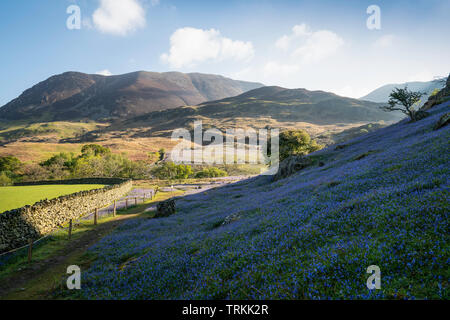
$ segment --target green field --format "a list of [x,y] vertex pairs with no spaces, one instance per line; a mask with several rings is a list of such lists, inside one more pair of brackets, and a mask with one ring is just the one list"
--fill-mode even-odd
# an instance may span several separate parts
[[105,185],[44,185],[40,186],[24,186],[0,187],[0,213],[13,209],[22,207],[26,205],[31,205],[45,199],[51,199],[85,190],[89,190],[103,188]]

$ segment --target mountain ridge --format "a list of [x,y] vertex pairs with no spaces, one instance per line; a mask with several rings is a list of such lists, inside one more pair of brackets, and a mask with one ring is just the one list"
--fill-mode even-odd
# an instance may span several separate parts
[[80,119],[101,120],[116,118],[126,118],[150,112],[187,105],[195,105],[210,100],[216,100],[240,94],[248,90],[263,86],[264,84],[234,80],[218,75],[195,73],[165,72],[165,73],[138,71],[119,75],[107,76],[70,71],[49,78],[24,91],[21,95],[0,108],[0,119],[10,120],[47,121],[55,121]]
[[384,103],[388,102],[390,93],[396,88],[402,88],[406,86],[413,91],[418,91],[426,93],[421,100],[426,101],[432,92],[436,89],[442,89],[443,86],[445,86],[445,78],[440,79],[429,81],[416,81],[401,83],[391,84],[387,84],[380,87],[374,90],[368,94],[360,98],[360,100],[365,100],[380,103]]
[[[267,127],[292,128],[297,127],[299,123],[307,123],[315,125],[332,125],[340,123],[364,123],[384,121],[391,122],[402,119],[402,115],[395,113],[386,113],[379,108],[381,104],[350,98],[342,97],[335,94],[322,91],[309,91],[305,89],[288,89],[276,86],[267,86],[249,91],[237,96],[203,103],[196,106],[186,106],[167,110],[157,111],[114,123],[109,130],[131,130],[136,127],[141,131],[138,136],[164,135],[178,128],[190,128],[195,120],[201,120],[208,126],[223,129],[227,127],[245,127],[262,128]],[[141,132],[146,127],[147,131]]]

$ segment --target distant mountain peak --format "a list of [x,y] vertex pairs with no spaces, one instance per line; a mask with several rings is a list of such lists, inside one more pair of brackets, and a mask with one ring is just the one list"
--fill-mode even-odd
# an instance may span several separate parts
[[373,101],[371,102],[385,103],[389,100],[389,96],[392,91],[396,88],[402,88],[406,86],[410,89],[408,90],[424,92],[425,96],[423,98],[424,103],[430,94],[436,89],[442,89],[445,85],[445,80],[441,82],[441,78],[437,80],[427,81],[422,82],[418,81],[409,82],[393,84],[388,84],[376,89],[367,95],[360,98],[360,100]]

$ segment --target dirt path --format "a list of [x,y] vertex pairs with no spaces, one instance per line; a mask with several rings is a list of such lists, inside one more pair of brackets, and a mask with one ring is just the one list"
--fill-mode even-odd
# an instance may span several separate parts
[[75,239],[57,253],[48,259],[36,262],[4,279],[1,280],[0,293],[0,300],[17,299],[35,300],[47,298],[50,293],[61,284],[62,279],[67,276],[66,272],[68,265],[79,265],[83,271],[83,266],[88,267],[89,262],[82,258],[88,248],[93,245],[116,228],[123,222],[130,219],[137,218],[139,214],[130,214],[128,215],[119,216],[113,220],[100,224],[95,228],[85,232],[81,237]]

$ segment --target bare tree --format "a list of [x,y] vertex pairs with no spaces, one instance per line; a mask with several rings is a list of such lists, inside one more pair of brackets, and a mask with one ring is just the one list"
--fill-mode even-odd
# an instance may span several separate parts
[[381,109],[387,112],[399,111],[409,116],[412,121],[417,121],[415,106],[419,104],[421,97],[426,94],[422,92],[416,92],[408,90],[407,86],[404,88],[396,88],[391,92],[389,101],[387,106],[382,106]]

